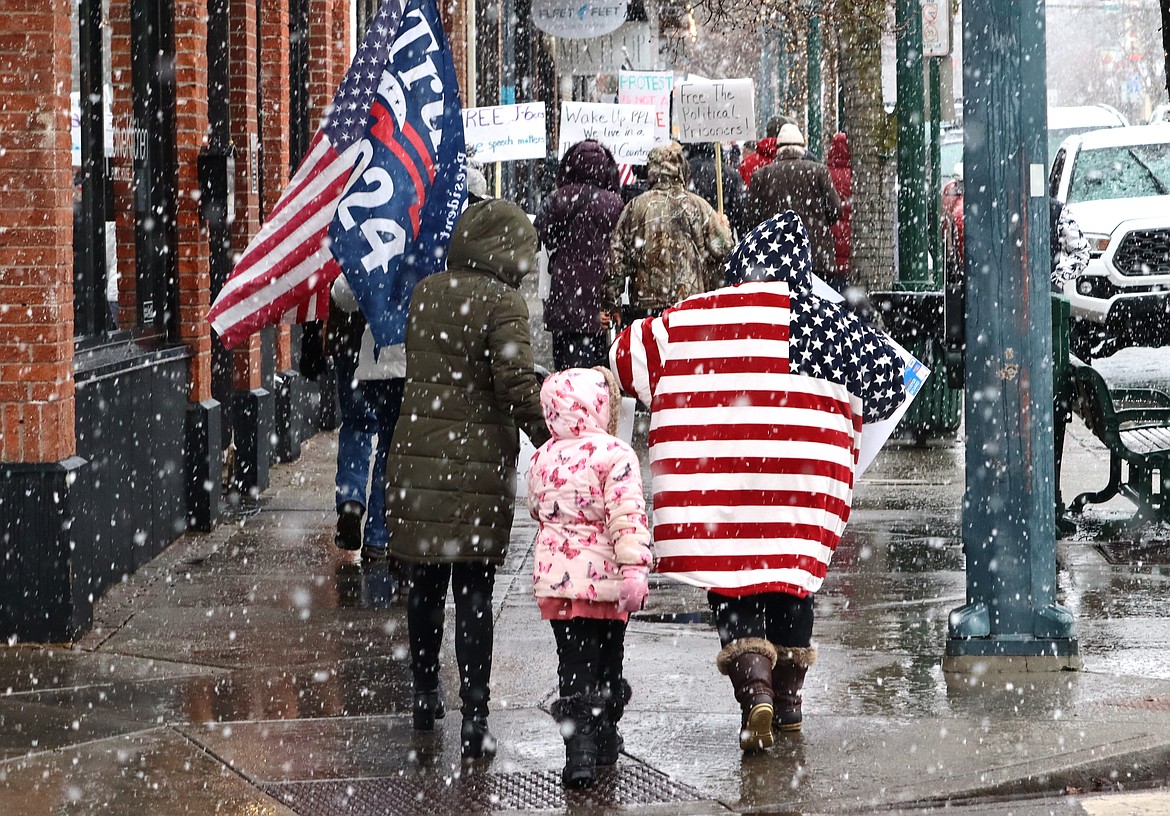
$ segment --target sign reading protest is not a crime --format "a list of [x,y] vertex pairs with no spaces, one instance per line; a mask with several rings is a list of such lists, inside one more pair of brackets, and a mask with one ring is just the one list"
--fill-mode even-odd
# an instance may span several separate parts
[[563,102],[561,106],[559,149],[558,155],[563,156],[568,147],[585,139],[595,139],[609,148],[618,164],[643,165],[647,163],[647,155],[655,144],[655,111],[651,105],[628,105],[578,102]]
[[689,143],[741,141],[755,139],[754,91],[751,78],[681,83],[675,87],[674,108],[674,125],[680,142]]
[[509,105],[463,108],[465,140],[469,156],[479,163],[486,163],[530,159],[544,159],[546,154],[546,111],[544,102]]
[[570,39],[581,39],[602,36],[617,30],[626,20],[627,0],[532,0],[532,18],[537,27],[550,35]]
[[674,83],[674,72],[638,71],[623,71],[619,72],[617,101],[621,104],[638,105],[652,105],[656,112],[655,124],[656,142],[662,143],[670,140],[670,98]]

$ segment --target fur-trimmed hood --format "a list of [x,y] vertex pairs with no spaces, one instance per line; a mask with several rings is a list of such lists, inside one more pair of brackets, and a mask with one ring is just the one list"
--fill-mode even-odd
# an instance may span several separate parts
[[554,373],[545,380],[541,390],[541,403],[545,419],[553,439],[577,438],[590,434],[616,434],[620,409],[620,396],[616,379],[608,369],[596,367],[591,369],[573,368]]

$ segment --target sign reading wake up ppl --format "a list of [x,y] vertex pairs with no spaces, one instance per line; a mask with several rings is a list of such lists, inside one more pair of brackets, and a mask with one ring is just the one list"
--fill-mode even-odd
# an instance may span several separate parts
[[655,145],[655,109],[649,105],[630,105],[565,101],[561,104],[559,156],[563,156],[568,147],[585,139],[596,139],[610,150],[618,164],[643,165],[647,163],[647,155]]
[[674,125],[678,140],[683,143],[724,142],[755,140],[754,94],[753,81],[749,78],[680,83],[676,85],[674,93]]
[[544,159],[546,155],[546,115],[544,102],[509,105],[463,108],[463,117],[466,147],[469,155],[479,164],[528,159]]
[[652,105],[655,110],[655,130],[657,144],[670,140],[670,98],[674,83],[674,76],[672,71],[659,72],[627,71],[619,71],[618,94],[617,103],[636,105]]

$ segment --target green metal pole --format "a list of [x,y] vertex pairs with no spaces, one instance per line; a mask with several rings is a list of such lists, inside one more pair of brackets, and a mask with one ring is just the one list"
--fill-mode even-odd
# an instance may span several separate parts
[[757,137],[763,135],[764,125],[775,112],[775,94],[773,88],[773,73],[775,69],[773,56],[775,33],[771,28],[764,26],[761,31],[760,38],[760,56],[759,79],[757,86]]
[[896,23],[899,33],[896,43],[897,119],[898,239],[899,276],[895,288],[904,291],[928,291],[931,287],[927,258],[928,246],[928,229],[926,205],[926,162],[924,116],[925,85],[923,71],[921,9],[920,0],[895,0]]
[[807,41],[808,132],[807,141],[809,149],[819,161],[823,155],[823,101],[822,72],[822,38],[819,2],[813,2],[808,26]]
[[1046,73],[1044,0],[964,0],[964,57],[966,352],[966,493],[963,510],[963,537],[967,568],[967,603],[950,614],[944,670],[1054,670],[1080,667],[1073,615],[1055,603],[1056,593],[1052,363],[1048,205],[1046,190]]
[[941,135],[941,87],[940,58],[932,58],[928,60],[929,69],[930,129],[930,169],[927,200],[928,208],[930,248],[933,265],[932,285],[935,290],[941,291],[944,285],[943,252],[940,217],[942,184],[940,139]]

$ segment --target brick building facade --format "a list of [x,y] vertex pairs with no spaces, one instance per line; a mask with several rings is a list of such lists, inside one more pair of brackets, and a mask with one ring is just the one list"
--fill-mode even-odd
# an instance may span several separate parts
[[[76,0],[2,0],[0,49],[7,103],[0,107],[0,170],[5,192],[0,208],[0,637],[42,641],[69,640],[90,626],[93,603],[107,587],[142,565],[188,529],[211,530],[231,505],[264,490],[270,463],[297,458],[300,441],[331,422],[329,377],[309,382],[298,373],[299,326],[262,331],[230,353],[219,347],[204,317],[232,262],[271,210],[347,67],[354,13],[349,0],[113,0]],[[458,0],[443,8],[458,66],[466,70],[464,5]]]

